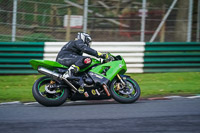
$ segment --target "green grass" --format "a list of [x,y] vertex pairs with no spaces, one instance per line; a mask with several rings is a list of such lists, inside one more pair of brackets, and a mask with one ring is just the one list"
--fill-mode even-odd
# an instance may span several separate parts
[[[187,72],[183,73],[160,73],[138,74],[129,74],[132,78],[136,80],[140,86],[141,90],[141,97],[144,98],[156,96],[180,95],[189,95],[200,94],[200,72],[191,72],[185,73]],[[0,76],[0,102],[17,101],[27,102],[30,101],[35,101],[32,95],[32,87],[33,83],[42,75],[11,75],[9,76]]]
[[159,73],[151,74],[153,73],[147,74],[128,74],[139,83],[141,89],[141,93],[143,98],[155,96],[159,96],[178,95],[189,95],[200,94],[200,72],[186,72],[182,73]]
[[32,95],[32,86],[36,80],[40,77],[42,76],[40,75],[19,75],[19,76],[14,75],[10,75],[8,76],[0,76],[0,82],[1,80],[0,87],[0,102],[17,101],[35,101]]

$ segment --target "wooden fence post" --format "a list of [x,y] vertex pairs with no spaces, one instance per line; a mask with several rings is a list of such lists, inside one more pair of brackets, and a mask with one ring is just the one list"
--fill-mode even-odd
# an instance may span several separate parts
[[72,9],[68,8],[68,16],[67,21],[66,34],[66,41],[70,41],[70,36],[71,30],[70,26],[71,14],[71,10]]

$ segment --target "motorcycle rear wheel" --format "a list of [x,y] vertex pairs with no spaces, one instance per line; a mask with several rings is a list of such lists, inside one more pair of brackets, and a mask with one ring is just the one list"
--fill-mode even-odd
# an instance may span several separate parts
[[34,84],[32,88],[32,93],[36,101],[41,104],[45,106],[59,106],[63,104],[66,100],[69,94],[68,90],[63,88],[56,88],[56,87],[52,89],[48,89],[48,87],[50,84],[50,82],[52,82],[55,84],[51,84],[51,85],[55,85],[58,83],[50,78],[50,77],[45,76],[40,78],[34,83]]
[[141,91],[140,92],[140,88],[137,82],[131,78],[129,77],[127,77],[123,79],[126,83],[126,87],[118,89],[119,88],[117,84],[121,84],[121,82],[117,79],[119,78],[115,78],[111,83],[110,89],[112,97],[118,102],[121,103],[133,103],[139,99]]

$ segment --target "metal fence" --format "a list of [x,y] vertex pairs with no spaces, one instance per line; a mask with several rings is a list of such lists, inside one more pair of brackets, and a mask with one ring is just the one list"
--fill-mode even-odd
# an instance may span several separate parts
[[84,31],[88,32],[92,37],[94,41],[136,41],[155,42],[153,41],[162,42],[175,42],[177,41],[182,42],[199,41],[200,0],[39,0],[0,0],[0,41],[32,41],[36,42],[43,41],[67,41],[75,38],[77,32]]

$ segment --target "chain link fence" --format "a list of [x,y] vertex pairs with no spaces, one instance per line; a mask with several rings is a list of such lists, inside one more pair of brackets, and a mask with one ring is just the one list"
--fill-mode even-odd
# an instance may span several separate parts
[[[173,42],[180,41],[182,42],[187,41],[188,35],[192,36],[190,41],[199,41],[199,23],[198,0],[194,0],[191,5],[190,0],[172,0],[145,0],[145,7],[144,4],[144,0],[89,0],[88,5],[85,6],[88,7],[87,27],[87,31],[92,37],[94,41],[150,41],[157,30],[157,34],[153,41],[164,42]],[[83,20],[85,19],[83,15],[84,7],[84,0],[8,0],[0,0],[0,41],[32,41],[36,42],[41,41],[67,41],[75,38],[77,33],[83,31]],[[175,2],[174,7],[170,8],[173,2]],[[140,39],[142,35],[144,39]],[[169,12],[168,16],[165,15]],[[158,30],[159,25],[160,25],[160,29]],[[167,20],[164,20],[165,16]]]

